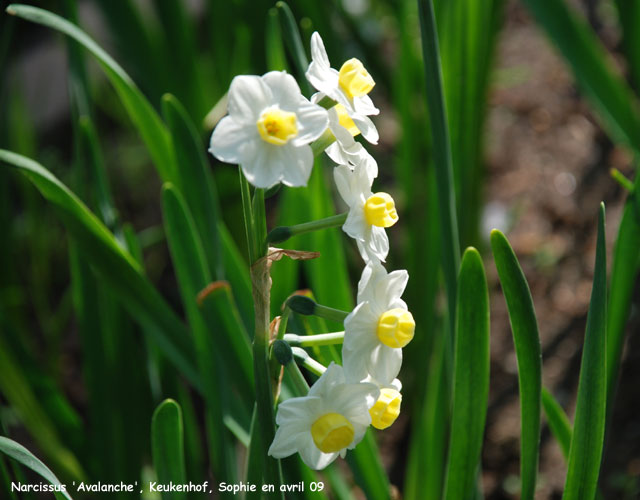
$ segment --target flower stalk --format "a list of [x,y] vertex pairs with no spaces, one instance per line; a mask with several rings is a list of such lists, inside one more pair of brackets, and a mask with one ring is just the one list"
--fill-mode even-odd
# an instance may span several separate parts
[[287,306],[293,311],[303,315],[313,315],[332,321],[343,323],[349,313],[344,311],[321,305],[317,303],[311,298],[301,295],[292,295],[287,301]]
[[294,236],[318,230],[342,226],[347,218],[348,213],[344,213],[305,223],[289,226],[280,226],[275,228],[269,232],[266,238],[267,243],[279,243],[285,241]]
[[311,357],[304,349],[297,347],[292,347],[292,351],[294,358],[298,364],[303,366],[311,372],[319,376],[321,376],[326,371],[326,367]]
[[305,347],[313,346],[332,345],[343,343],[345,333],[343,330],[339,332],[333,332],[322,334],[303,336],[295,334],[285,334],[284,339],[290,346]]
[[[257,414],[259,425],[255,430],[260,432],[261,436],[262,452],[265,475],[265,482],[275,485],[275,491],[279,492],[279,486],[282,482],[282,474],[280,461],[268,455],[269,446],[275,435],[274,420],[275,422],[274,405],[268,357],[269,349],[269,327],[270,291],[271,283],[268,259],[266,255],[267,247],[265,243],[266,223],[264,204],[264,190],[256,188],[252,204],[250,201],[248,184],[241,171],[240,177],[245,225],[247,234],[249,251],[252,265],[250,269],[255,316],[255,334],[253,344],[253,355]],[[269,498],[282,498],[282,493],[274,493]]]

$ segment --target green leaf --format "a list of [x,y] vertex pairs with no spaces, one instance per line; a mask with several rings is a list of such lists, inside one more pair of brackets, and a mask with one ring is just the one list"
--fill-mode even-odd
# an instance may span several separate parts
[[0,336],[0,392],[5,400],[15,409],[23,424],[39,447],[46,456],[65,477],[82,480],[86,477],[81,465],[73,454],[62,444],[54,423],[43,407],[30,385],[30,381],[20,364],[2,338]]
[[574,427],[569,457],[567,477],[563,500],[590,500],[595,498],[603,447],[606,407],[606,373],[605,369],[606,343],[606,309],[607,289],[605,231],[604,223],[605,217],[604,204],[600,205],[595,270],[582,357]]
[[612,412],[617,383],[624,340],[625,328],[629,315],[633,293],[639,271],[640,255],[640,211],[638,207],[638,196],[640,196],[640,175],[636,174],[634,186],[634,192],[629,195],[624,208],[615,245],[612,266],[608,307],[606,368],[607,372],[607,409],[608,415]]
[[[213,342],[217,340],[211,334],[216,325],[207,324],[203,313],[198,304],[198,294],[211,280],[200,241],[197,235],[194,222],[182,196],[176,187],[170,184],[165,184],[162,191],[163,211],[167,238],[185,310],[193,334],[197,364],[202,382],[204,396],[207,403],[209,440],[211,444],[211,458],[216,476],[221,480],[233,482],[235,475],[235,452],[229,436],[224,426],[225,397],[229,383],[226,379],[224,370],[225,358],[231,354]],[[236,331],[228,331],[226,335],[235,335]],[[235,367],[233,358],[231,365]]]
[[[157,408],[153,414],[151,426],[151,439],[153,462],[159,484],[184,484],[186,480],[183,434],[183,421],[180,406],[173,399],[165,399]],[[187,495],[183,492],[162,492],[162,500],[185,500]]]
[[289,51],[293,59],[297,73],[304,89],[309,90],[310,86],[304,77],[309,65],[303,43],[295,19],[291,10],[287,3],[279,0],[276,4],[282,27],[284,43],[286,47]]
[[91,257],[91,265],[99,275],[117,294],[132,316],[143,324],[153,327],[154,340],[167,357],[195,387],[200,388],[200,381],[192,363],[194,357],[187,330],[184,325],[143,274],[139,265],[132,256],[121,248],[115,238],[86,206],[60,181],[40,164],[26,157],[4,150],[0,150],[0,161],[18,169],[26,175],[45,198],[53,204],[59,216],[75,240],[80,251]]
[[482,260],[479,253],[473,248],[468,248],[463,255],[459,276],[453,388],[453,401],[447,477],[445,498],[449,500],[465,500],[473,496],[482,446],[487,407],[489,384],[489,301],[487,283]]
[[62,18],[48,11],[35,7],[18,4],[11,4],[5,9],[8,13],[32,22],[43,25],[56,30],[74,39],[95,56],[101,66],[117,92],[124,106],[141,135],[144,142],[161,177],[165,181],[175,181],[175,171],[174,158],[168,133],[159,116],[129,76],[116,61],[99,46],[96,42],[77,26]]
[[167,122],[170,131],[177,160],[177,169],[178,186],[181,192],[188,195],[187,202],[197,228],[207,260],[209,268],[212,272],[215,279],[223,279],[223,267],[219,233],[217,229],[221,214],[216,188],[209,164],[205,156],[205,148],[201,141],[195,126],[184,108],[176,98],[169,94],[165,94],[162,99],[163,116]]
[[[26,448],[20,444],[4,436],[0,436],[0,451],[36,472],[54,486],[62,486],[61,482],[49,468]],[[72,500],[72,497],[65,491],[54,493],[58,500],[66,499],[67,500]]]
[[629,67],[635,89],[640,88],[640,30],[636,29],[640,22],[640,4],[634,0],[615,0],[616,7],[617,5],[619,21],[622,27],[622,48],[625,54]]
[[440,219],[440,229],[442,233],[442,255],[450,325],[452,329],[455,322],[455,312],[457,277],[460,259],[460,254],[451,148],[442,79],[439,46],[432,0],[418,0],[421,35],[425,75],[427,105],[431,127],[433,155],[438,191],[438,200]]
[[517,357],[520,398],[521,424],[521,499],[534,499],[539,454],[542,372],[541,349],[537,323],[533,302],[528,284],[516,256],[507,239],[500,231],[494,229],[491,233],[491,244],[496,266],[507,305]]
[[622,77],[613,69],[606,51],[595,34],[577,14],[572,11],[565,0],[549,0],[542,2],[535,0],[524,0],[525,4],[562,54],[572,70],[577,82],[600,116],[615,141],[622,143],[636,151],[640,151],[640,122],[637,100]]
[[558,442],[565,458],[568,459],[571,444],[572,432],[571,424],[565,412],[549,391],[545,388],[542,388],[542,404],[551,432]]

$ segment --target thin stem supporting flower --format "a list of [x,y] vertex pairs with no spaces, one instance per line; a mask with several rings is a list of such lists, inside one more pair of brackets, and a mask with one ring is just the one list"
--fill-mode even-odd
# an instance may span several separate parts
[[298,364],[303,366],[316,375],[320,376],[326,371],[326,367],[312,358],[310,356],[304,349],[297,347],[292,347],[293,356]]
[[303,336],[295,334],[285,334],[284,339],[287,342],[292,346],[306,347],[311,346],[331,345],[340,344],[343,342],[345,333],[343,330],[339,332],[333,332],[322,334]]
[[309,297],[302,295],[292,295],[287,301],[287,306],[299,314],[306,315],[313,315],[332,321],[343,323],[349,313],[344,311],[321,305],[317,303]]
[[348,214],[346,211],[345,213],[339,214],[325,218],[300,224],[289,226],[280,226],[275,228],[269,232],[266,238],[267,243],[280,243],[294,236],[318,230],[342,226],[347,218]]

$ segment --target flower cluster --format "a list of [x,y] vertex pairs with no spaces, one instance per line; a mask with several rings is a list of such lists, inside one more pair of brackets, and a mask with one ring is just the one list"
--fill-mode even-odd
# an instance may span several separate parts
[[358,59],[349,59],[337,70],[331,67],[323,42],[317,32],[311,38],[312,61],[306,73],[307,80],[319,91],[307,101],[293,78],[284,72],[270,72],[263,76],[239,76],[234,79],[229,90],[228,116],[222,119],[212,136],[210,152],[220,160],[239,164],[246,178],[256,187],[267,188],[279,183],[289,186],[306,186],[313,164],[311,142],[328,136],[331,140],[325,152],[337,165],[334,169],[334,179],[339,193],[349,209],[343,229],[355,241],[365,264],[358,286],[357,305],[344,321],[343,366],[331,364],[311,388],[307,396],[288,399],[279,405],[276,422],[279,427],[268,453],[279,459],[299,452],[304,462],[313,469],[321,469],[359,443],[370,424],[381,430],[389,427],[399,415],[401,402],[401,384],[397,378],[402,362],[402,349],[414,337],[415,321],[401,297],[408,280],[408,272],[403,270],[388,273],[383,266],[389,250],[389,241],[385,229],[395,224],[398,218],[393,198],[386,192],[373,192],[372,185],[378,174],[377,162],[354,137],[360,134],[368,143],[377,144],[378,133],[370,116],[380,113],[368,96],[376,83]]

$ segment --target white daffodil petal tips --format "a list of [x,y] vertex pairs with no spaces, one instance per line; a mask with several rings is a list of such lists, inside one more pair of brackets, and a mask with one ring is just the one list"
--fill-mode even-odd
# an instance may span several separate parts
[[309,391],[308,396],[289,399],[279,405],[276,420],[279,426],[268,454],[279,459],[299,452],[303,461],[312,469],[322,469],[332,462],[339,455],[344,457],[347,449],[353,449],[362,439],[371,421],[369,410],[379,399],[380,392],[377,386],[369,383],[357,384],[347,384],[341,366],[332,363]]
[[406,346],[413,338],[415,329],[415,322],[404,301],[400,298],[408,282],[408,273],[404,270],[394,271],[389,274],[379,262],[371,261],[365,268],[358,286],[358,306],[344,319],[345,335],[342,354],[346,377],[349,382],[364,381],[374,381],[382,387],[392,384],[400,369],[402,361],[402,347]]
[[344,63],[339,71],[331,67],[322,39],[318,33],[314,32],[311,38],[311,48],[312,60],[306,73],[307,80],[320,92],[343,106],[354,125],[368,142],[376,144],[378,140],[378,133],[373,123],[367,116],[379,114],[379,110],[374,106],[368,94],[376,84],[360,60],[353,58]]
[[287,73],[274,71],[261,76],[244,75],[235,77],[229,89],[228,114],[220,122],[212,134],[209,151],[221,161],[240,165],[245,176],[250,183],[259,188],[268,188],[280,182],[288,186],[306,186],[313,164],[313,154],[309,143],[321,136],[328,126],[328,115],[325,109],[308,101],[302,94],[294,78]]
[[339,193],[350,209],[343,230],[351,237],[355,239],[362,257],[367,262],[374,260],[384,261],[389,251],[389,241],[384,228],[393,225],[398,219],[393,200],[387,193],[372,193],[371,188],[372,180],[370,171],[365,164],[355,165],[353,170],[345,165],[340,165],[334,169],[334,177]]

